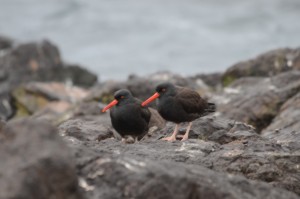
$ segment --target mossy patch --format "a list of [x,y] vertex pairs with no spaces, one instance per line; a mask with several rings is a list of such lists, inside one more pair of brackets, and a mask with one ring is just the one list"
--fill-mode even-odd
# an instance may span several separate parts
[[38,110],[46,106],[49,102],[50,101],[43,96],[37,93],[27,92],[24,88],[20,87],[20,88],[15,89],[12,94],[16,102],[15,101],[16,104],[15,105],[17,109],[17,114],[19,111],[21,115],[27,114],[28,115],[32,114]]
[[226,87],[236,80],[236,77],[229,75],[228,75],[224,77],[222,81],[223,86]]

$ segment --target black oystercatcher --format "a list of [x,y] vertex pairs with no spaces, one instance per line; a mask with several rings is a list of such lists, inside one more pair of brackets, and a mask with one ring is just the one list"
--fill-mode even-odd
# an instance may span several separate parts
[[141,101],[133,97],[129,90],[122,89],[114,93],[115,99],[102,109],[102,113],[111,108],[112,108],[110,112],[111,121],[112,125],[117,132],[122,136],[122,141],[124,141],[123,137],[129,135],[134,136],[135,140],[140,139],[148,132],[148,125],[150,120],[151,114],[147,107],[141,107]]
[[192,123],[192,121],[200,117],[208,114],[215,111],[216,107],[214,103],[210,103],[203,99],[197,92],[187,88],[176,86],[170,83],[161,83],[156,88],[156,93],[141,104],[145,106],[149,103],[158,98],[157,105],[159,114],[166,120],[176,123],[175,129],[173,133],[170,137],[163,138],[163,140],[171,141],[175,141],[179,128],[179,124],[183,122],[189,122],[186,132],[181,141],[188,140],[189,133]]

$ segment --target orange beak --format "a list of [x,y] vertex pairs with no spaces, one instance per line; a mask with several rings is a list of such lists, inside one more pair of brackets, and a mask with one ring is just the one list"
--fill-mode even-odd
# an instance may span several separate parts
[[160,96],[160,94],[156,92],[157,93],[155,93],[150,97],[142,103],[142,105],[143,107],[150,103]]
[[114,106],[119,102],[116,100],[114,100],[107,105],[107,106],[102,109],[102,112],[105,112],[112,107]]

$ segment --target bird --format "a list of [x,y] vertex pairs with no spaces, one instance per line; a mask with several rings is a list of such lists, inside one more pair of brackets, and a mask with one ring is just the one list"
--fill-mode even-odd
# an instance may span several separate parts
[[176,136],[179,130],[179,124],[185,122],[189,122],[185,133],[181,141],[184,141],[188,139],[190,130],[192,125],[192,121],[198,118],[206,115],[216,111],[216,105],[207,101],[200,96],[197,92],[191,89],[183,87],[176,86],[169,82],[165,82],[156,86],[156,92],[150,97],[142,103],[143,108],[148,104],[157,99],[157,108],[159,113],[165,120],[170,121],[176,124],[174,131],[172,135],[162,139],[168,141],[176,141]]
[[107,106],[102,109],[102,112],[106,112],[110,108],[110,114],[111,122],[113,127],[122,137],[122,142],[124,142],[126,136],[130,136],[134,137],[136,141],[140,139],[147,134],[149,127],[148,127],[151,115],[151,113],[147,107],[142,107],[141,105],[142,101],[136,98],[134,98],[130,91],[126,89],[122,89],[114,92],[114,100],[110,102]]

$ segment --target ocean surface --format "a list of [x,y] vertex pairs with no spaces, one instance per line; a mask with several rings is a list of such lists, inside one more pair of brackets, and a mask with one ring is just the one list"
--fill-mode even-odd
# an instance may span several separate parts
[[160,70],[169,70],[184,75],[222,71],[234,63],[251,58],[263,52],[280,47],[300,47],[300,0],[148,0],[0,0],[0,34],[9,36],[20,42],[34,41],[44,39],[48,39],[58,45],[65,61],[82,65],[99,75],[100,80],[113,79],[126,79],[129,74],[145,75]]

